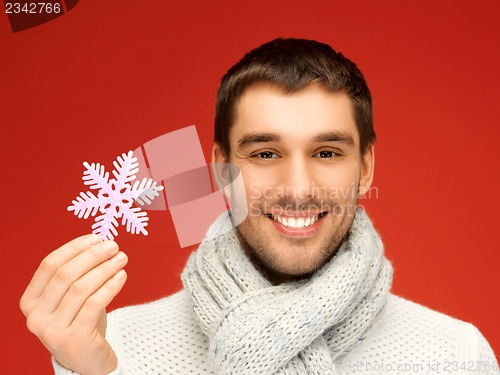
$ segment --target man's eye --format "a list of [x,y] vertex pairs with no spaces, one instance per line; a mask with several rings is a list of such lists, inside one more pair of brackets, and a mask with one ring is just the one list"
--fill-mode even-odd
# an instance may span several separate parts
[[316,155],[320,155],[317,157],[324,158],[331,158],[337,155],[335,152],[327,150],[323,150],[316,154]]
[[278,157],[278,155],[274,153],[269,151],[264,151],[266,152],[261,152],[253,156],[256,157],[257,157],[261,159],[269,159]]

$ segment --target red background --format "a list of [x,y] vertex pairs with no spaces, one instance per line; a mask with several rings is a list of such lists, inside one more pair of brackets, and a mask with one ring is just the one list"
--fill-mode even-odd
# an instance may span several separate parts
[[[359,64],[373,92],[377,134],[375,186],[379,197],[363,202],[382,236],[395,269],[393,292],[478,326],[496,353],[500,353],[500,336],[497,320],[500,315],[498,217],[500,111],[498,101],[499,74],[500,1],[440,2],[427,0],[404,6],[401,1],[365,2],[330,1],[211,2],[84,0],[66,15],[32,29],[12,34],[6,14],[0,14],[0,120],[2,132],[2,298],[2,373],[52,373],[48,353],[27,329],[17,303],[34,270],[46,254],[68,240],[89,231],[91,223],[76,218],[65,209],[82,189],[83,161],[104,163],[109,169],[115,156],[169,131],[196,123],[207,161],[211,152],[215,95],[220,76],[248,50],[277,36],[313,38],[330,44]],[[117,240],[130,259],[127,268],[130,280],[110,308],[152,300],[180,289],[179,275],[191,249],[179,249],[169,212],[150,212],[149,237],[134,236],[122,231]]]

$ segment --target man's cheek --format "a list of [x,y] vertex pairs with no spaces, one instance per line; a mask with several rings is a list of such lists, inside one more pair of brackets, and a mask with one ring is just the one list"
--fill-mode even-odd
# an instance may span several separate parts
[[251,217],[255,217],[259,216],[263,214],[259,201],[255,200],[250,200],[249,215]]
[[357,188],[358,180],[354,181],[351,179],[341,179],[343,180],[336,179],[336,180],[328,182],[323,185],[327,188],[319,193],[319,198],[331,201],[342,202],[350,201],[356,198],[357,194]]
[[255,182],[249,183],[249,181],[245,179],[244,180],[245,188],[247,196],[246,198],[250,209],[252,206],[252,202],[257,201],[259,200],[261,195],[260,188],[259,184]]

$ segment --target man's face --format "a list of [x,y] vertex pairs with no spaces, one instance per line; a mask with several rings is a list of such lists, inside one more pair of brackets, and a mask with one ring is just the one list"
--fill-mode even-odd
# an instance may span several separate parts
[[330,93],[314,83],[297,92],[285,95],[281,90],[268,84],[260,83],[251,86],[245,91],[237,104],[235,121],[230,131],[231,152],[228,159],[224,159],[218,145],[214,145],[213,162],[230,162],[241,170],[246,192],[248,215],[238,227],[238,234],[243,247],[254,262],[275,283],[305,276],[323,266],[334,254],[344,239],[353,220],[358,197],[369,189],[373,176],[373,146],[361,157],[359,150],[359,136],[355,123],[351,101],[345,92]]

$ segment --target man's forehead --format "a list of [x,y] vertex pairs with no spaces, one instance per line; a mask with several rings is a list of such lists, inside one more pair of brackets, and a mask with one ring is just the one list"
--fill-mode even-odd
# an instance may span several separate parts
[[234,146],[236,141],[243,146],[249,143],[270,142],[280,142],[295,138],[313,142],[327,142],[340,141],[353,144],[357,142],[358,138],[357,126],[354,117],[352,99],[343,91],[335,92],[327,91],[319,85],[310,85],[295,92],[285,93],[279,88],[270,85],[262,84],[247,88],[235,107],[233,123],[230,130],[231,139]]

